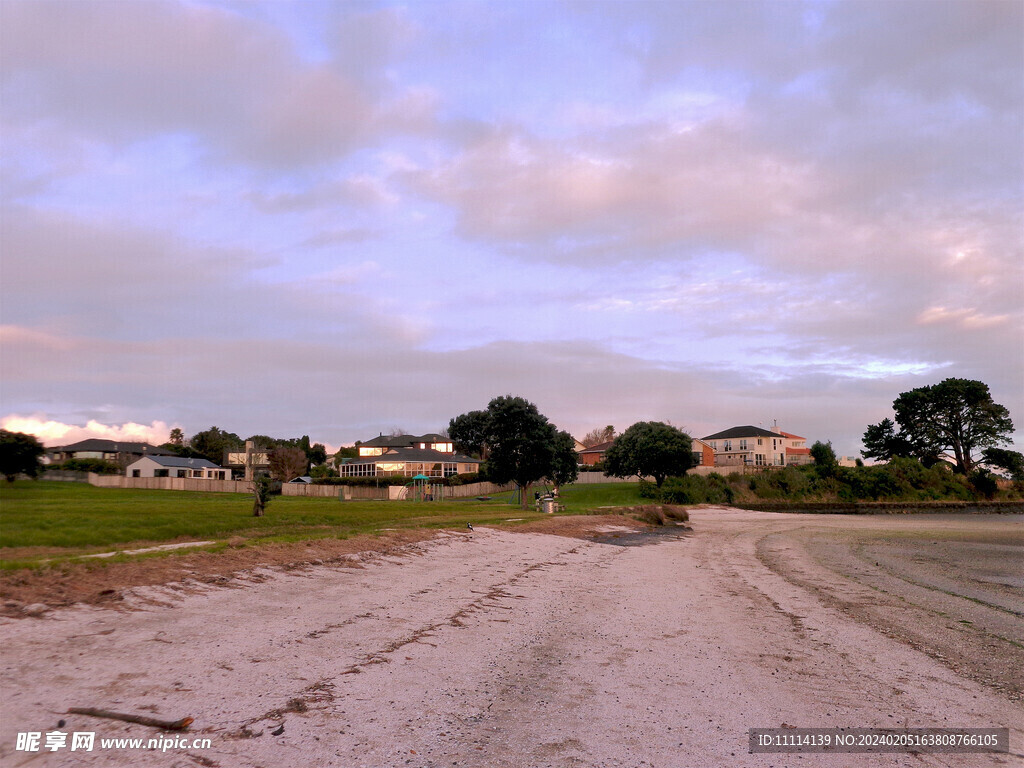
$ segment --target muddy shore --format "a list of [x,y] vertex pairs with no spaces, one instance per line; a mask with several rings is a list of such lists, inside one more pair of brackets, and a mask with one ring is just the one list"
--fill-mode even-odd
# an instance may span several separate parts
[[[291,569],[254,568],[223,584],[192,580],[126,590],[114,605],[74,605],[27,619],[1,618],[0,764],[8,765],[272,766],[277,765],[442,767],[816,765],[907,766],[1019,765],[1024,751],[1024,520],[1019,516],[955,515],[880,517],[797,515],[708,508],[691,512],[692,531],[641,536],[630,530],[578,530],[571,536],[478,529],[403,543],[363,559]],[[1011,754],[772,755],[747,753],[748,728],[791,727],[1009,727]],[[62,713],[70,707],[95,707],[170,719],[195,717],[189,736],[210,739],[210,747],[154,752],[119,748],[31,753],[14,749],[18,732],[38,731],[95,732],[98,738],[157,735],[145,726]]]

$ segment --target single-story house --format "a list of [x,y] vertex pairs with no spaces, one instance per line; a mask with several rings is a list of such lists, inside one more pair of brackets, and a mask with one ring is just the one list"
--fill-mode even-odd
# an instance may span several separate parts
[[206,459],[171,456],[146,456],[129,465],[126,469],[126,477],[132,478],[163,477],[211,479],[218,480],[231,479],[230,471],[214,464]]
[[474,473],[479,471],[480,460],[456,453],[451,440],[438,434],[429,434],[420,436],[407,435],[393,436],[380,436],[357,445],[359,456],[340,465],[339,474],[343,477],[364,477],[401,475],[412,477],[422,474],[428,477],[446,477],[457,474]]

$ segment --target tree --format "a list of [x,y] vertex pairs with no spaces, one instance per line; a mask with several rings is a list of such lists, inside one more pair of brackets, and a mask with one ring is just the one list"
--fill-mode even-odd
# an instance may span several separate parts
[[224,463],[226,451],[240,451],[244,449],[244,444],[237,434],[224,431],[214,426],[204,431],[196,434],[190,439],[190,447],[198,454],[216,464],[220,465]]
[[581,443],[588,448],[615,440],[615,431],[613,425],[609,425],[602,428],[596,428],[587,433],[582,439]]
[[1006,472],[1016,483],[1024,483],[1024,454],[1011,450],[999,448],[987,448],[982,452],[983,462],[993,468]]
[[834,475],[839,465],[835,452],[830,441],[826,443],[817,440],[810,449],[810,454],[814,460],[815,467],[817,467],[819,475],[823,477],[828,477]]
[[605,473],[610,476],[624,478],[635,476],[641,477],[648,476],[654,477],[657,487],[661,487],[665,479],[670,476],[683,476],[694,463],[691,437],[675,427],[661,422],[637,422],[618,437],[605,454]]
[[477,410],[463,414],[452,419],[449,424],[448,433],[457,451],[485,460],[487,459],[488,453],[487,437],[490,424],[490,415],[488,411]]
[[555,436],[553,451],[551,470],[547,477],[557,488],[573,482],[577,479],[579,471],[578,464],[579,459],[575,447],[575,441],[567,431],[558,431]]
[[[474,411],[452,419],[449,428],[449,434],[460,450],[475,450],[487,456],[484,471],[489,480],[501,484],[514,481],[520,490],[522,507],[526,509],[529,487],[543,478],[566,477],[565,454],[565,438],[560,438],[558,430],[540,413],[535,405],[520,397],[509,395],[493,398],[485,411]],[[571,446],[571,438],[565,433]]]
[[253,495],[253,516],[259,517],[264,515],[265,508],[269,501],[271,486],[271,479],[263,474],[252,479],[250,487]]
[[317,466],[324,464],[327,460],[328,455],[325,446],[320,443],[315,443],[306,451],[309,464]]
[[168,441],[168,444],[178,446],[183,446],[184,442],[184,436],[183,432],[180,428],[176,427],[171,430]]
[[864,449],[861,453],[866,458],[872,458],[887,462],[893,458],[900,457],[911,457],[915,455],[914,447],[904,438],[896,434],[894,422],[888,417],[878,424],[869,425],[862,438]]
[[287,482],[297,477],[305,475],[308,470],[308,463],[305,451],[298,447],[280,446],[271,449],[268,454],[269,469],[271,477],[282,482]]
[[0,430],[0,471],[6,478],[8,482],[13,482],[19,474],[23,473],[32,478],[37,478],[40,468],[39,460],[45,451],[44,447],[35,436],[25,433]]
[[[959,473],[970,474],[979,460],[981,450],[1007,443],[1014,428],[1007,409],[993,401],[988,386],[980,381],[950,378],[935,385],[917,388],[901,394],[892,402],[899,431],[891,431],[888,444],[892,450],[905,449],[926,463],[941,460],[953,461]],[[864,438],[871,441],[865,456],[872,457],[880,446],[884,449],[887,437],[884,422],[868,428]]]

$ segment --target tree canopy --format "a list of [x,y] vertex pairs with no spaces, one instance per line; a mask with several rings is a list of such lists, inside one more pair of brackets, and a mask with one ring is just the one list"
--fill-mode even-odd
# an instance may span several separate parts
[[36,478],[40,469],[40,464],[39,460],[45,451],[44,447],[35,436],[25,433],[0,430],[0,474],[4,475],[8,482],[13,482],[19,474],[23,473],[32,478]]
[[579,441],[587,448],[613,441],[615,437],[615,430],[613,425],[608,425],[604,427],[592,429]]
[[676,427],[660,422],[638,422],[630,427],[618,437],[605,454],[605,473],[610,476],[624,478],[635,476],[642,477],[653,476],[659,489],[667,477],[684,475],[694,464],[691,438]]
[[567,433],[561,432],[540,413],[535,405],[520,397],[509,395],[493,398],[485,411],[473,411],[452,419],[449,428],[449,434],[460,450],[486,455],[484,471],[488,479],[496,483],[514,482],[521,490],[521,504],[525,509],[529,487],[545,477],[557,483],[571,482],[575,478],[576,456],[572,439]]
[[864,436],[864,457],[886,460],[898,455],[910,455],[927,463],[942,460],[952,461],[960,473],[969,474],[980,460],[982,450],[1008,443],[1013,427],[1008,410],[993,401],[988,386],[980,381],[955,378],[948,378],[935,385],[917,388],[901,394],[893,401],[896,430],[888,419],[876,425],[869,426]]

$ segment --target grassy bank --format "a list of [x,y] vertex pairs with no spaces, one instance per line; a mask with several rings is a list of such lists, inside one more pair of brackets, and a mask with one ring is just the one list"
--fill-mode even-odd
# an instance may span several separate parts
[[[233,545],[297,541],[320,538],[342,538],[389,529],[416,528],[465,528],[467,523],[492,525],[509,524],[546,517],[532,510],[524,512],[508,503],[509,493],[487,501],[463,500],[428,502],[339,501],[329,498],[274,496],[264,517],[253,518],[251,498],[245,495],[98,488],[78,483],[20,481],[0,486],[0,559],[5,567],[15,567],[50,558],[68,558],[96,552],[143,547],[179,541],[213,541],[224,547],[230,539]],[[562,498],[567,514],[585,514],[603,507],[626,506],[639,502],[637,484],[608,484],[565,489]]]

